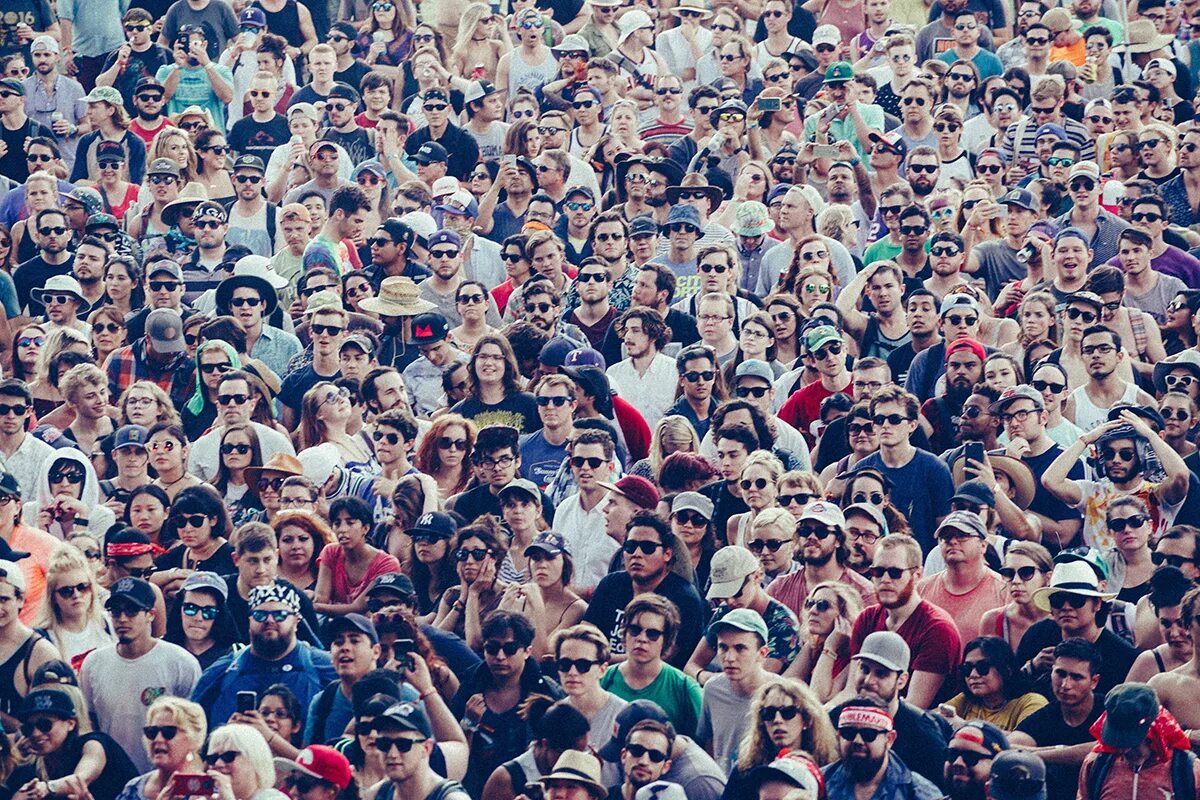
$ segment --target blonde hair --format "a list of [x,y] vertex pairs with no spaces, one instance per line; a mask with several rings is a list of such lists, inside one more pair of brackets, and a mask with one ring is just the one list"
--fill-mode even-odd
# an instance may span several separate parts
[[153,139],[146,155],[146,163],[150,164],[156,158],[167,158],[175,164],[175,160],[166,154],[168,144],[172,138],[178,138],[185,143],[188,154],[187,164],[181,167],[179,185],[181,190],[187,183],[196,181],[198,157],[190,135],[178,127],[172,126],[166,126]]
[[651,470],[656,480],[666,455],[662,452],[665,444],[673,447],[672,453],[677,452],[700,453],[700,440],[694,428],[684,417],[677,415],[669,415],[663,417],[656,425],[653,433],[649,456]]
[[922,551],[919,543],[910,535],[898,533],[893,533],[879,540],[876,552],[898,549],[907,551],[908,555],[909,567],[920,567],[923,562]]
[[816,496],[822,496],[824,492],[824,488],[818,476],[813,473],[800,470],[791,470],[781,475],[777,481],[777,486],[785,484],[797,486],[803,489],[807,492]]
[[108,630],[107,617],[104,611],[102,600],[98,595],[102,590],[80,549],[65,543],[56,547],[51,554],[45,576],[45,591],[43,597],[42,606],[36,626],[50,631],[53,636],[57,628],[62,622],[56,600],[56,592],[64,575],[76,571],[83,573],[90,586],[89,608],[86,613],[89,627]]
[[610,660],[611,652],[609,641],[596,626],[589,623],[580,623],[570,627],[555,631],[551,637],[550,646],[557,658],[561,652],[561,647],[565,642],[574,640],[591,644],[597,649],[597,660],[601,663],[606,663]]
[[171,400],[164,390],[151,380],[138,380],[131,384],[121,395],[117,401],[117,405],[125,424],[129,423],[126,408],[130,395],[135,390],[145,390],[153,396],[158,406],[156,417],[157,421],[177,425],[181,425],[181,419]]
[[781,696],[788,705],[798,708],[804,725],[799,748],[810,754],[819,767],[837,761],[839,755],[834,729],[828,714],[815,694],[808,686],[796,679],[773,677],[755,691],[747,718],[749,724],[738,748],[737,766],[743,775],[756,766],[771,763],[778,755],[778,749],[766,733],[765,725],[759,716],[770,695]]
[[784,472],[783,464],[776,456],[769,451],[760,449],[751,452],[744,462],[740,477],[745,475],[750,468],[756,466],[764,468],[768,473],[771,479],[776,485]]
[[257,791],[274,788],[276,781],[276,773],[272,753],[266,741],[258,730],[249,725],[234,723],[224,725],[213,731],[209,738],[208,748],[210,753],[231,750],[237,751],[253,769],[257,779]]
[[[179,732],[187,737],[194,751],[198,753],[203,744],[207,730],[207,718],[204,708],[194,702],[171,695],[162,695],[147,708],[145,720],[148,724],[156,714],[163,712],[170,713]],[[150,742],[143,740],[148,753]]]
[[749,534],[766,527],[774,527],[790,537],[795,537],[798,524],[796,518],[784,508],[772,507],[763,510],[758,513],[750,524]]

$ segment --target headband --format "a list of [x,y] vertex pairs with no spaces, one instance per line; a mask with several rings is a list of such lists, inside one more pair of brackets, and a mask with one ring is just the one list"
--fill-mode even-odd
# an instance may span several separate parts
[[107,558],[126,558],[139,556],[148,553],[159,555],[166,552],[164,549],[151,543],[134,543],[115,543],[106,545],[105,550]]
[[849,706],[841,711],[838,721],[838,727],[867,727],[889,732],[893,730],[893,717],[881,708]]
[[299,613],[300,609],[300,600],[297,592],[289,586],[275,583],[264,586],[256,587],[252,589],[248,598],[248,605],[252,609],[264,604],[274,602],[282,603],[288,606],[291,611]]

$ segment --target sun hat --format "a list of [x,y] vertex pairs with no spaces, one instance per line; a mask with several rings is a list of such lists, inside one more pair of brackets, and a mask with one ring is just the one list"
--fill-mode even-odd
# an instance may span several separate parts
[[382,281],[378,295],[360,302],[360,308],[367,311],[393,317],[412,316],[436,309],[435,305],[421,298],[416,284],[408,276],[389,276]]
[[1066,593],[1099,598],[1106,601],[1114,598],[1117,594],[1110,592],[1104,592],[1099,589],[1099,578],[1094,569],[1088,564],[1077,560],[1056,564],[1051,575],[1050,584],[1036,590],[1033,598],[1036,606],[1044,611],[1051,611],[1050,599],[1055,594]]

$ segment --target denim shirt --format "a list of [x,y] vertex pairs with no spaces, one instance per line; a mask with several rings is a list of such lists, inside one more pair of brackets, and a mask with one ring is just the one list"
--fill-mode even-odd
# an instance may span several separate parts
[[[891,752],[888,756],[888,764],[884,776],[870,800],[939,800],[944,794],[930,781],[918,774],[912,772],[895,753]],[[855,784],[844,768],[843,762],[838,761],[823,768],[828,800],[855,800]]]

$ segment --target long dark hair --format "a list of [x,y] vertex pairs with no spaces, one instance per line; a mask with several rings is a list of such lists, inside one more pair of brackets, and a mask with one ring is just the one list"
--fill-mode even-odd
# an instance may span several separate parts
[[[248,467],[261,467],[264,463],[262,453],[261,443],[255,428],[249,424],[234,424],[226,427],[220,437],[220,444],[224,445],[226,439],[230,433],[243,433],[249,438],[251,459]],[[223,497],[227,491],[231,474],[225,463],[223,454],[218,454],[218,470],[211,483]],[[257,486],[246,481],[246,491],[240,502],[243,507],[262,509],[263,505],[258,496]]]
[[[224,598],[212,589],[201,587],[188,591],[202,591],[217,602],[218,616],[214,621],[210,634],[213,641],[213,646],[219,652],[228,651],[239,639],[238,631]],[[182,621],[182,610],[185,592],[178,591],[172,601],[167,616],[167,627],[164,640],[185,648],[186,637],[184,633]]]
[[[1005,640],[995,636],[980,636],[968,642],[963,651],[964,662],[967,655],[976,649],[981,650],[986,659],[1001,677],[1002,685],[1002,693],[1006,702],[1028,692],[1028,685],[1021,672],[1012,649]],[[963,692],[969,699],[977,699],[971,693],[963,681]]]

